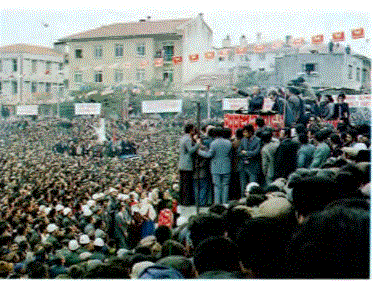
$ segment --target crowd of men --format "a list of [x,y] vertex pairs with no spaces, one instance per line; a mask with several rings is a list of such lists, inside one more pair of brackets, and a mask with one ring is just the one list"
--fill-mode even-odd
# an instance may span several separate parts
[[[341,117],[337,128],[314,114],[305,122],[294,122],[289,126],[274,130],[261,118],[233,132],[219,124],[205,124],[199,133],[189,120],[160,120],[145,123],[141,120],[131,120],[127,127],[119,121],[107,122],[108,141],[116,145],[122,141],[132,143],[140,157],[128,159],[97,153],[81,153],[85,149],[76,149],[74,153],[56,151],[56,143],[72,143],[93,152],[98,138],[95,130],[98,120],[80,117],[72,120],[70,126],[63,126],[60,119],[32,120],[21,122],[1,121],[0,128],[1,197],[0,202],[0,278],[71,279],[119,278],[163,279],[310,278],[369,278],[370,182],[370,128],[366,126],[354,126]],[[206,212],[186,218],[182,212],[197,204],[208,208]]]

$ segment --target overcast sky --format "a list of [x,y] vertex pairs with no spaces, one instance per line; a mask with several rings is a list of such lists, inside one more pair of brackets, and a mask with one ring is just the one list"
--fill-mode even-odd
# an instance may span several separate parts
[[[96,0],[88,1],[69,1],[62,7],[49,2],[31,1],[7,3],[0,12],[0,45],[5,45],[17,43],[24,43],[48,46],[52,46],[52,42],[65,36],[78,32],[98,27],[102,25],[118,22],[136,21],[150,15],[152,20],[193,17],[202,11],[206,22],[214,32],[214,46],[220,47],[222,39],[229,34],[232,40],[232,44],[237,44],[241,35],[245,35],[249,42],[254,42],[258,31],[262,34],[263,41],[269,41],[279,39],[284,39],[287,34],[296,37],[303,37],[309,42],[312,35],[324,34],[325,42],[329,40],[333,32],[345,31],[346,44],[350,44],[355,51],[371,57],[371,24],[372,12],[359,2],[351,1],[354,7],[338,5],[319,0],[311,2],[312,5],[297,5],[300,1],[280,2],[262,1],[258,3],[242,5],[236,4],[247,2],[218,1],[214,7],[209,4],[201,4],[201,1],[191,0],[172,4],[171,1],[142,1],[141,3],[145,8],[136,3],[126,3],[131,0],[113,2],[110,0],[104,5]],[[351,40],[351,29],[364,27],[366,34],[365,39]],[[296,7],[296,10],[284,9],[286,7]],[[48,23],[50,27],[44,28],[42,23]],[[259,10],[270,6],[271,10]],[[182,4],[189,3],[189,7]],[[337,11],[335,7],[341,8]],[[313,10],[312,7],[319,7]],[[112,3],[120,3],[116,5]]]

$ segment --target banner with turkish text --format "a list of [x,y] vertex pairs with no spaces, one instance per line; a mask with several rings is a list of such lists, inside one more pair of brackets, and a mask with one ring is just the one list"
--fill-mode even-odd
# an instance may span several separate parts
[[324,39],[324,36],[321,34],[313,36],[312,36],[311,40],[313,45],[314,43],[315,45],[323,43]]
[[295,38],[294,40],[293,38],[292,45],[295,46],[301,46],[305,44],[305,39],[303,38]]
[[265,115],[251,114],[247,115],[243,114],[225,114],[224,117],[224,127],[227,127],[231,129],[233,133],[239,128],[243,128],[246,124],[251,124],[253,125],[256,130],[257,128],[257,124],[256,126],[255,121],[260,115],[264,120],[266,125],[270,126],[275,129],[278,129],[284,127],[284,119],[282,115],[275,114],[273,115]]

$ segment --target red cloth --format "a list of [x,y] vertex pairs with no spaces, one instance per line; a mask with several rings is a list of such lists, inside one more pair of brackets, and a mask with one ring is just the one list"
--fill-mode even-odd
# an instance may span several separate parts
[[161,210],[161,211],[158,218],[158,226],[164,225],[170,228],[173,226],[174,221],[174,217],[172,211],[169,209],[168,208]]

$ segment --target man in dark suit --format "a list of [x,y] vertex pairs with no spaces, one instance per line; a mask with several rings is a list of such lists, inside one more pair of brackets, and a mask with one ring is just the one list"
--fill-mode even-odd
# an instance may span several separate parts
[[279,146],[275,154],[275,173],[274,180],[278,178],[283,178],[287,179],[288,176],[297,169],[297,154],[300,144],[291,138],[291,129],[285,126],[280,132],[280,137],[281,141]]
[[347,121],[348,124],[349,120],[350,114],[349,110],[349,106],[348,103],[345,102],[346,97],[344,93],[340,93],[338,96],[338,103],[335,104],[334,110],[334,114],[333,119],[336,120],[336,119],[343,120]]
[[261,169],[261,165],[260,150],[261,149],[260,142],[260,138],[256,137],[254,128],[252,124],[246,124],[243,129],[243,137],[239,146],[237,150],[237,154],[239,158],[239,163],[241,194],[242,198],[245,194],[245,190],[248,183],[254,182],[258,182],[260,178]]

